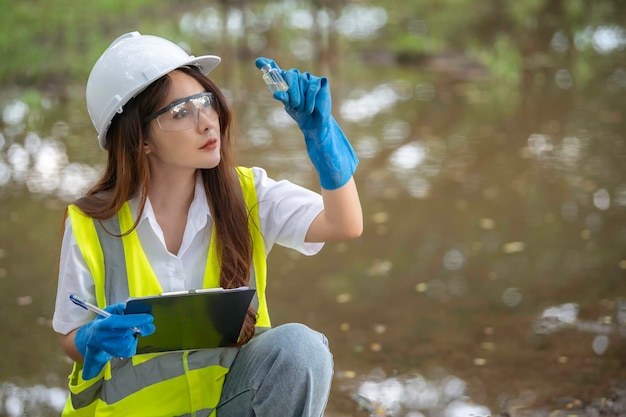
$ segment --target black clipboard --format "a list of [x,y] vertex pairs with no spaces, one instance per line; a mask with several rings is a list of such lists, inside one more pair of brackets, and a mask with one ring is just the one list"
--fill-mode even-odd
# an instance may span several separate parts
[[131,298],[126,301],[125,314],[150,313],[154,316],[155,332],[148,336],[138,337],[137,354],[213,348],[233,346],[237,341],[250,304],[256,291],[247,287],[242,287],[234,289],[225,289],[217,288],[165,293],[155,296]]

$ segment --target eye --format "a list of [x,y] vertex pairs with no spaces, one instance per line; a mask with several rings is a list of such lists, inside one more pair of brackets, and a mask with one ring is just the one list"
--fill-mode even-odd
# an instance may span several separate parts
[[184,118],[190,114],[190,111],[184,106],[186,105],[180,105],[171,109],[170,112],[171,117],[175,120]]

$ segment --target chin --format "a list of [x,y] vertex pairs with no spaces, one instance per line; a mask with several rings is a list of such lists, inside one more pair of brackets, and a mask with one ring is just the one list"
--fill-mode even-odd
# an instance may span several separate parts
[[215,168],[220,164],[221,160],[221,158],[217,158],[210,161],[206,161],[205,163],[201,164],[200,168],[205,169],[211,169]]

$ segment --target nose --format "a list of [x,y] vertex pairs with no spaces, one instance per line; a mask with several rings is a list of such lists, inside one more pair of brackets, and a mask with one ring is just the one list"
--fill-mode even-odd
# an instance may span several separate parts
[[197,127],[199,131],[203,132],[210,129],[218,127],[219,121],[219,117],[216,111],[212,108],[205,109],[198,109]]

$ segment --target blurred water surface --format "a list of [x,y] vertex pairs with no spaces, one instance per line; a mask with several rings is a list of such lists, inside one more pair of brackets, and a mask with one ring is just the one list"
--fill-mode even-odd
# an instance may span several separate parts
[[[262,166],[275,178],[286,178],[313,189],[319,187],[296,126],[270,95],[253,63],[257,55],[273,56],[283,68],[296,67],[330,77],[334,113],[362,160],[356,175],[367,221],[362,239],[329,245],[318,255],[309,259],[277,247],[270,257],[268,300],[274,324],[299,320],[327,334],[335,357],[335,380],[326,416],[423,416],[544,415],[555,410],[581,416],[590,403],[609,396],[626,378],[624,350],[626,331],[626,146],[624,125],[626,84],[626,27],[611,23],[612,13],[604,11],[607,22],[576,15],[562,2],[519,2],[545,5],[545,9],[503,11],[473,8],[466,12],[410,13],[410,4],[396,11],[365,2],[316,8],[301,2],[260,2],[264,6],[198,7],[180,15],[180,33],[204,45],[195,55],[207,52],[221,54],[225,60],[211,75],[228,95],[236,115],[240,164]],[[71,366],[59,348],[50,325],[55,297],[57,261],[64,207],[92,182],[105,162],[85,109],[82,79],[75,79],[60,96],[45,89],[3,87],[0,91],[0,337],[5,340],[0,357],[0,416],[57,415],[64,399],[66,378]],[[462,25],[466,39],[445,42],[438,25]],[[429,45],[418,52],[396,48],[403,36]],[[276,40],[287,29],[293,36]],[[606,8],[619,2],[598,1]],[[514,23],[498,22],[503,15]]]

